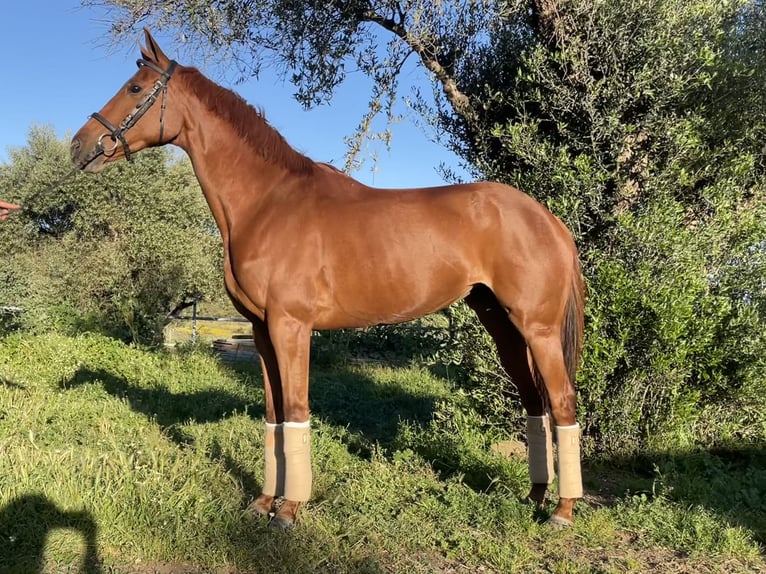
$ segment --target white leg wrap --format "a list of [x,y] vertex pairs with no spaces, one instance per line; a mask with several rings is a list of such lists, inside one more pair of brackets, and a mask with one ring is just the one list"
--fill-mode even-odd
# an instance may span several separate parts
[[281,424],[274,424],[266,423],[264,450],[264,479],[262,493],[271,496],[278,497],[283,495],[285,470],[284,443],[283,429]]
[[580,428],[578,423],[570,426],[555,426],[557,440],[558,454],[559,498],[582,498],[583,494],[580,461]]
[[552,484],[554,476],[554,463],[551,424],[548,415],[542,416],[528,416],[526,426],[528,449],[528,463],[530,480],[532,484]]
[[309,500],[311,496],[312,484],[310,425],[308,421],[304,423],[285,422],[283,425],[285,468],[284,497],[289,500],[303,502]]

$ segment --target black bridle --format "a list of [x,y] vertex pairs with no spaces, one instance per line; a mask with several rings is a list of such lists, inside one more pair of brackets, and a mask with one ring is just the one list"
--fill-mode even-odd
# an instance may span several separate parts
[[[138,68],[145,66],[161,75],[149,93],[138,103],[133,111],[125,117],[117,128],[97,112],[90,116],[108,129],[110,133],[105,133],[100,136],[95,146],[70,172],[60,179],[28,197],[23,208],[27,212],[33,211],[28,206],[38,198],[46,195],[102,154],[107,157],[113,155],[118,145],[122,144],[127,160],[131,161],[131,152],[125,137],[125,133],[138,122],[141,117],[147,112],[156,101],[158,96],[162,94],[160,121],[160,144],[163,144],[164,126],[164,114],[166,107],[167,84],[177,65],[176,61],[171,60],[167,69],[163,70],[155,64],[144,59],[140,59],[136,61]],[[114,143],[113,147],[107,150],[104,146],[102,141],[105,136],[110,136]]]
[[[93,113],[90,117],[102,124],[110,132],[100,135],[94,151],[96,155],[102,154],[108,157],[112,155],[121,143],[126,159],[131,162],[131,154],[129,146],[125,137],[125,133],[138,122],[143,115],[151,108],[161,93],[160,136],[158,143],[163,144],[164,116],[166,105],[167,84],[177,65],[176,61],[171,60],[167,69],[163,70],[154,63],[144,59],[138,59],[136,63],[139,68],[144,66],[158,73],[160,76],[149,93],[137,104],[135,110],[127,115],[117,128],[99,113]],[[105,136],[109,136],[115,145],[110,149],[105,148],[102,141]],[[95,158],[94,154],[89,161]]]

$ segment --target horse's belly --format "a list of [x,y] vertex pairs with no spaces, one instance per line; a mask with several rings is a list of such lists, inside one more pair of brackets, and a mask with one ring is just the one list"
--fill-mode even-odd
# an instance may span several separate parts
[[446,272],[428,274],[411,272],[402,276],[380,275],[373,273],[359,273],[355,277],[344,282],[334,282],[331,289],[320,298],[328,303],[323,305],[317,317],[316,329],[325,329],[361,327],[379,324],[392,324],[404,322],[438,311],[463,298],[470,292],[473,284],[466,274],[453,269]]

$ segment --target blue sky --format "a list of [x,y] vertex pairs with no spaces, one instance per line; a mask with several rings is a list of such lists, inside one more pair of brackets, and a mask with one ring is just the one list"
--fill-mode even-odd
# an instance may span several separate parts
[[[84,123],[90,113],[99,110],[134,71],[142,33],[136,35],[136,44],[115,49],[107,46],[108,23],[98,9],[81,7],[78,0],[28,0],[4,3],[0,20],[0,52],[3,56],[3,87],[0,93],[0,164],[8,161],[7,148],[25,146],[30,125],[50,125],[61,138],[70,135]],[[178,52],[171,38],[156,35],[164,51],[184,64],[197,66],[211,78],[235,90],[252,104],[263,108],[271,124],[280,131],[291,145],[316,160],[331,162],[342,168],[345,149],[343,138],[353,132],[366,108],[370,84],[362,76],[350,77],[328,105],[306,111],[292,98],[293,86],[279,81],[269,69],[264,70],[260,77],[232,87],[226,80],[226,70],[190,61]],[[371,161],[353,175],[365,183],[382,187],[412,187],[442,184],[443,180],[436,168],[443,163],[460,172],[458,158],[443,147],[430,141],[421,128],[414,126],[415,112],[408,112],[403,121],[393,126],[392,150],[377,145],[377,166],[375,172]],[[422,69],[411,67],[402,81],[402,86],[417,82],[428,85]]]

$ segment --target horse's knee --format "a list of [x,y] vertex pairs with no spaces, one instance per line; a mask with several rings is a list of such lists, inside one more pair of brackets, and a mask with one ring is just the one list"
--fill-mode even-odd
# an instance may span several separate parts
[[553,385],[547,386],[549,393],[549,403],[550,413],[556,426],[571,426],[576,424],[576,409],[577,405],[576,394],[574,387],[567,378],[558,387],[555,392],[551,392]]

